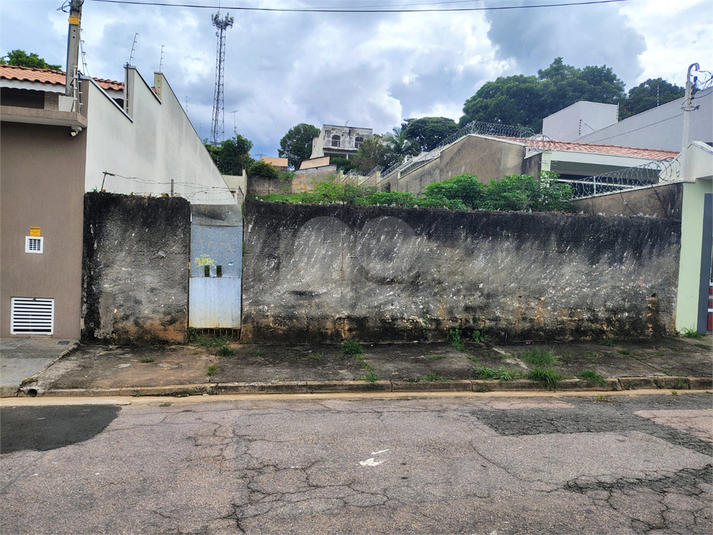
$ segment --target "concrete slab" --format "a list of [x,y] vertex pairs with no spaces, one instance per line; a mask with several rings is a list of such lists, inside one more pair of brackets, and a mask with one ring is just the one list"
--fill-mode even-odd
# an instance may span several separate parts
[[14,395],[21,383],[26,379],[30,378],[39,373],[62,355],[77,346],[77,340],[69,339],[60,339],[48,337],[14,337],[0,339],[0,393],[3,397]]

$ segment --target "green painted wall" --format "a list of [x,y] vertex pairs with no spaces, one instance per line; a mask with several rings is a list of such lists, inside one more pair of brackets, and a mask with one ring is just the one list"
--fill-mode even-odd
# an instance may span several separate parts
[[695,182],[684,183],[682,209],[680,262],[676,316],[676,329],[681,330],[686,328],[697,329],[700,293],[701,261],[703,234],[704,197],[706,193],[713,193],[713,181],[700,179]]

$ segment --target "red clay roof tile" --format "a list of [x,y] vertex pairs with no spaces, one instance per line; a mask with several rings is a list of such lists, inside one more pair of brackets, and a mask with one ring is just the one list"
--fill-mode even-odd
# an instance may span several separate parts
[[[23,67],[8,65],[0,65],[0,78],[22,81],[42,83],[65,86],[66,74],[61,71]],[[123,90],[124,84],[121,82],[96,78],[94,79],[104,90]]]

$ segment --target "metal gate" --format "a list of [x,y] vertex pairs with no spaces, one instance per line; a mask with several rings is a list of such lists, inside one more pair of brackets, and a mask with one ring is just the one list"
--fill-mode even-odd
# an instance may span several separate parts
[[241,325],[242,246],[243,240],[243,231],[241,210],[238,206],[226,205],[192,205],[191,240],[191,258],[189,300],[189,327],[197,329],[239,329]]

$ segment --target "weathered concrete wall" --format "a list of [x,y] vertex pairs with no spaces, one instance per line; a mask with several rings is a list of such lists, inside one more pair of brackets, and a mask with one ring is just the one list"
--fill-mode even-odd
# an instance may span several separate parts
[[252,176],[248,175],[247,182],[247,195],[255,196],[253,195],[280,194],[287,194],[292,193],[292,185],[290,180],[282,180],[275,178],[270,178],[258,176]]
[[298,193],[313,190],[315,185],[320,182],[325,181],[330,177],[341,175],[333,164],[328,166],[317,168],[297,171],[292,182],[292,193]]
[[86,193],[84,209],[84,230],[82,336],[83,340],[95,340],[126,344],[166,342],[182,342],[185,338],[188,316],[188,278],[190,230],[190,202],[180,198],[147,198],[101,193]]
[[641,189],[622,191],[591,197],[579,199],[573,201],[574,210],[590,215],[612,215],[656,217],[680,221],[682,216],[683,183],[662,185]]
[[443,151],[438,158],[420,166],[415,166],[402,172],[400,178],[392,175],[378,185],[383,186],[388,182],[392,191],[402,191],[421,194],[429,184],[443,181],[463,173],[475,174],[481,183],[489,183],[491,179],[500,179],[507,175],[520,174],[529,171],[532,176],[537,176],[539,169],[533,174],[534,169],[524,166],[525,148],[523,144],[501,139],[495,139],[477,135],[468,135]]
[[450,327],[461,327],[466,336],[476,327],[487,326],[496,339],[568,339],[614,334],[658,335],[673,329],[681,225],[671,220],[532,213],[471,212],[362,206],[313,206],[258,202],[246,205],[243,295],[243,338],[258,341],[300,341],[357,339],[378,341],[395,340],[442,339]]

